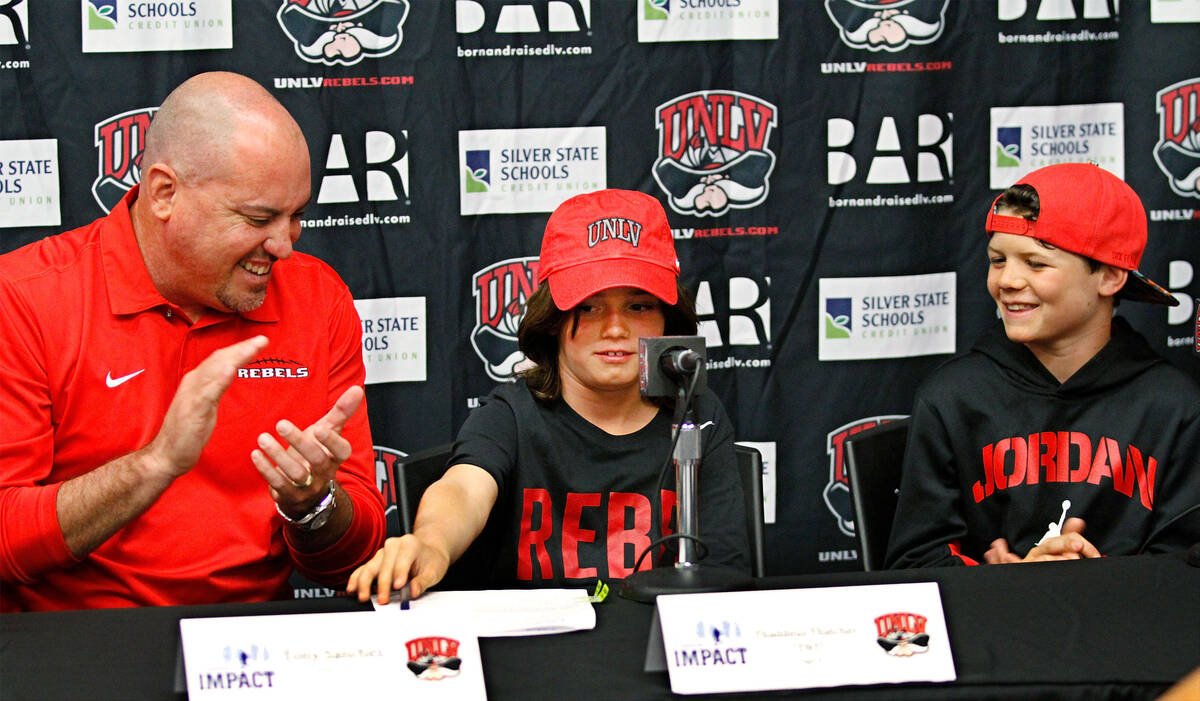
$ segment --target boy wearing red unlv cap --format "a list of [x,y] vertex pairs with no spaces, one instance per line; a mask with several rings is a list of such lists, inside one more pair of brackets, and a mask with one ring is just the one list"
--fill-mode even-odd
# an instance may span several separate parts
[[1090,164],[1059,164],[1033,171],[996,198],[986,220],[989,292],[997,304],[1000,321],[968,352],[941,366],[917,391],[887,563],[891,568],[1086,558],[1184,549],[1200,538],[1200,386],[1153,352],[1143,337],[1113,313],[1118,298],[1173,306],[1178,301],[1136,270],[1147,240],[1146,214],[1134,190],[1109,172]]
[[[384,603],[391,591],[410,583],[413,597],[437,583],[489,522],[498,525],[491,578],[479,586],[508,587],[588,585],[596,580],[624,579],[648,545],[670,529],[676,493],[658,487],[659,471],[670,456],[672,411],[641,396],[638,385],[638,338],[648,336],[696,334],[696,317],[691,297],[678,281],[679,268],[665,211],[654,197],[635,191],[605,190],[568,198],[549,218],[542,243],[536,292],[529,299],[518,332],[519,348],[533,364],[516,383],[499,386],[462,426],[446,474],[424,492],[411,535],[389,539],[375,557],[351,576],[347,589],[365,601],[375,589]],[[700,537],[708,548],[707,562],[748,570],[744,504],[734,456],[732,423],[716,397],[705,390],[695,404],[702,440],[699,504]],[[648,570],[659,553],[654,551],[640,566]]]

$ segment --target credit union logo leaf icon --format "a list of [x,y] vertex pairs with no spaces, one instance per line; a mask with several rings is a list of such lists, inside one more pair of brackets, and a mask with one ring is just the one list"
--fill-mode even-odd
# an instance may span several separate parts
[[851,338],[852,324],[852,298],[828,298],[826,302],[826,308],[824,318],[825,337],[831,339]]
[[996,142],[994,146],[996,150],[996,167],[1001,168],[1019,167],[1021,163],[1021,140],[1022,136],[1021,127],[997,127],[996,132]]
[[490,150],[468,150],[466,154],[465,175],[464,180],[467,193],[489,192],[491,185]]
[[117,28],[117,0],[88,0],[88,30],[110,30]]

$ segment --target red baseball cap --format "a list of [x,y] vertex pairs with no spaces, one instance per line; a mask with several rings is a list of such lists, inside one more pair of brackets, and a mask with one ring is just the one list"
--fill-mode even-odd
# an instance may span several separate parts
[[552,298],[560,310],[569,310],[591,295],[606,289],[629,286],[647,291],[669,305],[677,303],[677,280],[679,269],[671,232],[663,207],[656,198],[638,191],[608,189],[571,197],[557,207],[548,220],[542,242],[539,264],[538,284],[548,279]]
[[1137,270],[1147,241],[1147,222],[1144,208],[1137,194],[1123,181],[1108,171],[1089,163],[1066,163],[1048,166],[1031,172],[1015,183],[1029,185],[1037,191],[1040,207],[1036,220],[997,214],[995,210],[999,197],[994,201],[986,221],[986,232],[1030,236],[1062,249],[1129,271],[1130,275],[1117,296],[1138,301],[1174,306],[1179,303],[1176,298]]

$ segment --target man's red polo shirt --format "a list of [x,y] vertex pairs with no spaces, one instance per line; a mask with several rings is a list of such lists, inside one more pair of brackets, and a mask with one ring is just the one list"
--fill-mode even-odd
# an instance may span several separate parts
[[[355,506],[353,526],[327,550],[307,555],[289,547],[265,483],[249,459],[258,435],[286,417],[302,428],[324,415],[346,388],[364,383],[359,321],[348,289],[329,266],[301,252],[275,264],[263,306],[241,315],[210,312],[193,325],[157,292],[143,263],[131,225],[129,207],[138,195],[135,187],[109,215],[89,225],[0,256],[0,536],[0,609],[17,610],[176,604],[277,598],[285,593],[292,564],[317,581],[338,585],[381,544],[385,529],[382,498],[376,486],[373,449],[364,405],[343,432],[355,450],[337,477]],[[59,484],[148,444],[157,432],[182,376],[215,350],[257,334],[269,337],[268,348],[240,372],[221,401],[216,428],[197,465],[163,492],[157,502],[80,562],[69,553],[57,521],[55,501]]]

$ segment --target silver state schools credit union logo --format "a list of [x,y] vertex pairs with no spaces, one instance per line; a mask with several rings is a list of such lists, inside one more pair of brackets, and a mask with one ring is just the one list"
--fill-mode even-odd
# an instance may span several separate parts
[[777,108],[764,100],[744,93],[729,91],[702,91],[682,95],[657,107],[656,114],[659,143],[658,157],[653,167],[653,178],[668,198],[671,208],[678,213],[699,216],[720,216],[732,209],[748,209],[761,204],[768,196],[769,180],[775,161],[775,154],[767,147],[777,120]]

